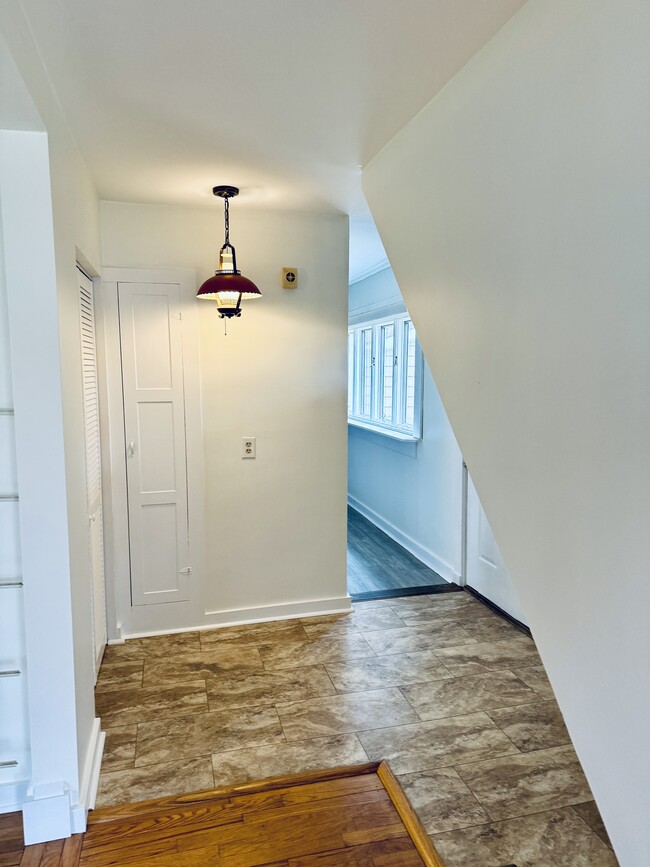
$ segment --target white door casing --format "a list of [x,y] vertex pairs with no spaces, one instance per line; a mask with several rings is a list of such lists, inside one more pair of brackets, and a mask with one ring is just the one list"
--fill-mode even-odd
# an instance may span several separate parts
[[95,681],[97,677],[107,639],[105,588],[104,549],[100,432],[94,301],[94,290],[92,281],[78,267],[77,272],[79,291],[82,366],[87,502],[89,526],[89,543],[91,570],[92,627]]
[[131,601],[134,606],[187,601],[190,597],[190,581],[187,472],[182,339],[179,284],[118,282],[118,294],[126,456],[131,590]]
[[466,564],[466,583],[511,616],[522,623],[526,623],[522,608],[474,486],[469,475],[467,479]]

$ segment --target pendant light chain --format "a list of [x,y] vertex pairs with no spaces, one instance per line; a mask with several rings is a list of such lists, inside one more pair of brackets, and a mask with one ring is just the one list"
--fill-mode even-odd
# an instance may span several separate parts
[[225,216],[225,245],[229,244],[229,198],[225,196],[224,200]]

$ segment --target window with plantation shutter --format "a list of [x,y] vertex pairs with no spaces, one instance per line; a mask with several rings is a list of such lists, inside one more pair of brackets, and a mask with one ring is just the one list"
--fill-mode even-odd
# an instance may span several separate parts
[[415,352],[416,348],[415,343],[415,330],[411,321],[404,322],[404,335],[405,355],[404,374],[405,380],[403,392],[404,392],[404,422],[407,427],[413,427],[415,408]]
[[392,424],[394,416],[394,391],[393,387],[394,377],[394,369],[397,363],[397,357],[395,353],[395,344],[394,335],[395,327],[394,323],[388,323],[380,327],[381,349],[381,383],[380,388],[381,418],[384,423]]
[[363,329],[361,332],[361,381],[359,407],[359,415],[364,418],[370,418],[371,413],[373,369],[374,365],[372,329]]
[[402,439],[419,439],[421,434],[421,404],[422,390],[421,357],[413,324],[407,314],[374,320],[350,327],[348,337],[348,415],[349,423]]

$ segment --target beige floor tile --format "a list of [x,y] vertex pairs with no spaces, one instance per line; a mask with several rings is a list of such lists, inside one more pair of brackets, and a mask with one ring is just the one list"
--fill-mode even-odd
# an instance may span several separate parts
[[490,819],[478,803],[455,769],[451,768],[442,768],[437,770],[419,772],[399,776],[398,780],[426,830],[429,834],[488,823]]
[[342,734],[325,737],[285,744],[275,744],[213,754],[212,759],[215,785],[231,785],[270,777],[326,768],[362,764],[368,761],[366,754],[355,734]]
[[395,774],[406,774],[470,762],[512,753],[518,753],[517,749],[484,712],[444,719],[358,733],[359,739],[371,760],[386,760]]
[[418,652],[401,654],[391,654],[352,661],[345,663],[327,663],[326,669],[338,692],[345,693],[438,680],[451,677],[450,673],[440,661],[433,651],[427,650]]
[[462,623],[463,626],[473,639],[481,643],[516,638],[522,636],[527,637],[523,632],[503,619],[495,615],[491,615],[464,619]]
[[617,861],[611,849],[575,815],[570,808],[515,819],[433,835],[432,840],[447,867],[498,867],[505,864],[514,864],[518,867],[617,867]]
[[374,656],[374,652],[361,634],[353,632],[332,637],[317,638],[312,641],[277,643],[261,645],[260,652],[265,668],[274,669],[297,667],[325,664],[330,662]]
[[504,819],[582,803],[593,799],[587,782],[572,746],[562,746],[519,755],[508,756],[458,767],[459,774],[493,820]]
[[316,615],[300,618],[299,622],[304,626],[311,625],[321,625],[331,623],[343,623],[352,621],[354,610],[346,612],[322,615]]
[[574,805],[571,808],[611,849],[611,842],[608,835],[603,821],[595,801],[590,801],[582,804]]
[[513,667],[511,670],[543,699],[548,700],[554,700],[555,696],[551,685],[542,664],[523,667]]
[[367,612],[381,608],[389,608],[391,604],[396,602],[397,598],[393,599],[389,598],[384,599],[370,600],[354,602],[352,606],[353,611],[361,613],[362,612]]
[[224,643],[208,650],[185,654],[165,660],[146,660],[144,666],[144,686],[150,686],[167,681],[182,681],[219,676],[230,671],[264,670],[258,647],[254,645],[232,645]]
[[222,644],[258,644],[270,641],[276,642],[305,640],[307,636],[299,620],[285,620],[231,627],[226,627],[213,630],[200,631],[200,641],[202,650],[208,650]]
[[380,630],[391,630],[397,628],[402,628],[405,626],[404,622],[391,608],[380,609],[374,611],[370,611],[366,613],[360,612],[354,614],[353,621],[356,628],[362,633]]
[[211,762],[209,756],[185,761],[176,761],[152,765],[148,767],[114,771],[101,774],[96,804],[97,808],[168,796],[183,792],[198,791],[214,787]]
[[419,612],[432,610],[432,601],[430,596],[426,595],[401,597],[390,600],[390,607],[395,614],[403,619],[415,615]]
[[239,708],[205,713],[140,724],[138,730],[135,766],[140,766],[185,758],[191,758],[223,751],[262,744],[284,743],[285,739],[275,708],[265,707]]
[[96,713],[101,719],[103,728],[132,724],[207,711],[208,705],[205,683],[202,679],[187,682],[154,687],[100,690],[95,693]]
[[488,710],[488,714],[493,720],[515,744],[523,752],[534,751],[569,744],[570,738],[565,726],[560,710],[555,701],[538,701],[534,703],[522,705],[518,707],[503,708],[496,710]]
[[118,689],[123,689],[127,687],[138,687],[142,686],[143,676],[144,660],[140,660],[113,662],[103,662],[101,666],[96,686],[97,689],[106,690],[115,688]]
[[134,767],[136,744],[137,725],[133,724],[126,726],[120,726],[107,729],[104,750],[102,758],[102,772]]
[[277,705],[277,710],[288,742],[312,738],[387,726],[393,726],[416,721],[418,717],[396,687],[334,696],[302,702],[295,702]]
[[599,815],[577,761],[568,737],[533,643],[468,593],[445,593],[355,603],[354,612],[134,640],[108,648],[97,688],[97,706],[109,727],[97,806],[179,793],[296,772],[387,759],[450,867],[496,867],[511,862],[523,867],[611,867],[616,863]]
[[[311,640],[326,637],[335,637],[351,633],[358,633],[354,618],[351,614],[346,616],[317,623],[311,623],[306,620],[302,620],[304,630],[307,636]],[[320,618],[312,618],[316,620],[320,620]]]
[[478,610],[484,610],[487,608],[468,592],[465,591],[461,592],[456,591],[443,593],[429,594],[427,597],[434,607],[442,610],[464,606],[471,606]]
[[259,671],[240,670],[205,679],[211,711],[232,707],[274,705],[280,702],[298,701],[335,694],[336,690],[322,665],[269,671],[263,669]]
[[392,610],[389,606],[367,609],[366,610],[356,611],[349,615],[335,615],[328,618],[311,618],[301,620],[308,636],[312,638],[348,632],[364,632],[404,627],[404,623]]
[[440,627],[434,626],[422,626],[364,633],[365,638],[370,646],[377,655],[413,652],[424,650],[428,648],[439,648],[470,644],[474,641],[462,627],[453,624]]
[[148,637],[139,639],[128,639],[123,645],[107,645],[104,656],[104,661],[108,663],[139,659],[164,658],[200,650],[199,632],[187,632]]
[[407,626],[423,626],[430,625],[445,626],[453,623],[461,626],[466,623],[489,622],[496,620],[501,623],[506,623],[503,619],[494,614],[484,606],[477,604],[464,604],[451,606],[447,608],[439,608],[432,603],[427,607],[403,613],[401,618]]
[[436,652],[443,663],[448,667],[452,674],[459,676],[478,674],[493,670],[506,669],[512,670],[513,666],[522,667],[540,662],[533,641],[523,636],[494,642],[479,642],[462,646],[442,648]]
[[525,704],[535,700],[536,694],[511,672],[507,670],[402,687],[402,693],[423,720],[435,719],[514,705]]

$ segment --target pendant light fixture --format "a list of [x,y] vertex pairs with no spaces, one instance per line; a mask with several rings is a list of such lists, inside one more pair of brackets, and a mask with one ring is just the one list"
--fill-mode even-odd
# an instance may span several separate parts
[[261,297],[262,293],[254,283],[243,276],[237,268],[235,247],[230,243],[229,232],[229,200],[240,193],[237,187],[221,185],[213,188],[213,194],[224,200],[225,218],[225,238],[224,243],[220,250],[218,269],[213,277],[204,282],[198,291],[197,298],[217,301],[220,318],[241,317],[241,301]]

